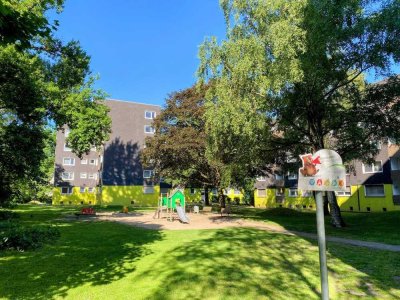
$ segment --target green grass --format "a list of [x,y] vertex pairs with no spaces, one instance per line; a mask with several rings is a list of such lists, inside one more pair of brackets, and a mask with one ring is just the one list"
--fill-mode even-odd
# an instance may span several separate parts
[[[400,215],[400,211],[377,213],[357,213],[341,212],[347,226],[343,228],[335,228],[331,225],[329,215],[325,219],[326,235],[378,242],[400,245],[400,233],[399,229]],[[298,211],[291,209],[282,208],[272,209],[263,209],[239,207],[235,207],[233,211],[240,217],[247,218],[274,224],[278,224],[289,230],[293,230],[307,232],[316,233],[316,218],[315,211]]]
[[[18,209],[21,214],[21,223],[48,223],[57,224],[61,232],[61,237],[58,241],[39,250],[20,253],[8,251],[0,253],[0,298],[11,299],[228,299],[319,299],[319,281],[318,250],[315,242],[298,237],[270,233],[253,229],[239,228],[220,230],[152,231],[110,222],[78,221],[64,222],[58,218],[71,210],[48,207],[23,207]],[[387,252],[340,245],[331,243],[328,250],[328,259],[331,299],[400,299],[400,253]]]

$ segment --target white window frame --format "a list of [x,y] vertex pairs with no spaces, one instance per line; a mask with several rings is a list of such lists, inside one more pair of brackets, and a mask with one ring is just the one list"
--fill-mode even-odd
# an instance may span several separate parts
[[89,173],[88,175],[88,179],[98,180],[97,179],[97,173]]
[[[375,197],[385,197],[385,188],[384,184],[374,184],[370,185],[364,185],[364,191],[365,197],[370,197],[368,198]],[[367,195],[367,187],[370,186],[382,186],[383,188],[383,194],[381,195]]]
[[[97,165],[97,159],[89,159],[89,165]],[[93,164],[92,162],[93,160]]]
[[[154,134],[155,132],[155,128],[151,125],[144,125],[144,132],[147,134]],[[148,128],[152,130],[151,131],[147,131]]]
[[95,192],[95,188],[93,187],[88,187],[88,193],[94,193]]
[[[143,178],[148,179],[148,178],[152,178],[154,174],[153,175],[153,170],[149,170],[147,169],[148,170],[143,170]],[[146,175],[146,172],[149,172],[149,175]]]
[[68,137],[70,132],[70,129],[68,128],[67,127],[64,131],[65,138],[66,137]]
[[[382,173],[383,173],[383,165],[382,160],[378,160],[371,164],[372,168],[372,171],[370,172],[366,172],[365,169],[365,165],[366,164],[362,163],[362,169],[364,174]],[[380,162],[381,168],[381,170],[379,171],[375,171],[375,164],[376,162]]]
[[86,189],[85,187],[80,187],[80,193],[84,193]]
[[195,188],[190,188],[190,194],[193,194],[191,195],[195,194],[196,190]]
[[71,152],[72,150],[72,148],[68,147],[66,143],[64,143],[64,148],[62,149],[66,152]]
[[88,159],[81,159],[81,164],[83,165],[87,165],[88,163]]
[[87,173],[85,172],[81,172],[80,174],[80,178],[83,179],[87,179]]
[[[72,194],[72,188],[70,187],[61,187],[61,195],[68,195]],[[68,192],[66,193],[63,192],[63,189],[67,189]]]
[[299,196],[298,189],[296,188],[289,188],[288,197],[290,197],[294,198]]
[[[62,172],[61,175],[62,180],[65,181],[70,181],[74,180],[74,172]],[[64,174],[72,174],[71,178],[66,179],[64,178]]]
[[340,196],[343,197],[347,196],[351,196],[351,186],[346,186],[346,190],[344,191],[337,191],[335,192],[336,196]]
[[[267,190],[265,189],[257,189],[257,196],[260,197],[267,197]],[[265,194],[264,195],[260,195],[260,191],[263,191]]]
[[[152,120],[156,118],[156,112],[154,111],[147,111],[146,109],[145,114],[145,119],[150,119]],[[147,113],[150,113],[151,116],[149,117],[148,118]]]
[[[63,164],[61,165],[66,166],[75,166],[75,158],[69,157],[63,157]],[[68,159],[71,161],[73,162],[71,163],[65,163],[65,160]]]
[[266,176],[259,176],[255,179],[258,181],[266,181]]
[[143,186],[143,194],[154,194],[155,192],[154,186],[152,185],[146,185],[148,186]]

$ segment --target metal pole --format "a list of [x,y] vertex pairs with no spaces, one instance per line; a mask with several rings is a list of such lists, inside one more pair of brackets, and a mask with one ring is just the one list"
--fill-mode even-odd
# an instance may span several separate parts
[[321,300],[328,300],[329,298],[328,274],[327,269],[326,248],[325,227],[324,222],[324,218],[323,199],[321,191],[316,191],[316,204],[317,210],[316,214],[317,220],[317,232],[318,236],[319,254],[320,267],[321,287]]

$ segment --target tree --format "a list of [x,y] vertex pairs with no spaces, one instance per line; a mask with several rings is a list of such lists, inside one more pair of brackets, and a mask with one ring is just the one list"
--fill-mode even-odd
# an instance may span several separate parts
[[227,167],[220,161],[209,157],[206,152],[207,148],[207,137],[205,127],[205,103],[204,99],[205,93],[208,87],[202,86],[199,88],[193,87],[177,92],[172,93],[166,101],[166,106],[154,121],[156,132],[154,137],[146,139],[146,147],[143,151],[142,155],[144,164],[152,166],[157,174],[168,182],[174,185],[182,185],[201,186],[205,188],[206,201],[208,202],[208,188],[218,188],[220,201],[223,202],[223,190],[227,185],[225,178]]
[[[295,156],[302,153],[328,147],[335,150],[346,160],[370,158],[379,150],[372,141],[389,136],[399,139],[399,79],[394,77],[378,85],[367,84],[364,79],[366,72],[374,72],[379,75],[391,76],[391,64],[400,60],[399,36],[400,20],[400,1],[364,1],[358,0],[334,1],[292,1],[280,0],[266,1],[222,0],[221,4],[227,24],[227,39],[218,45],[215,38],[206,40],[200,49],[201,64],[198,71],[201,81],[213,80],[215,87],[207,97],[211,103],[217,103],[208,113],[207,123],[213,123],[213,135],[217,140],[228,123],[237,128],[248,128],[239,134],[246,140],[254,141],[256,135],[248,134],[255,125],[249,119],[264,119],[264,131],[270,133],[263,143],[251,145],[262,148],[266,152]],[[333,225],[339,227],[344,225],[334,193],[328,193]],[[224,115],[227,110],[235,111],[235,118],[219,122],[219,116]]]
[[49,126],[61,129],[65,124],[72,130],[67,141],[78,157],[89,151],[92,146],[100,147],[108,137],[111,122],[107,114],[108,110],[102,102],[104,93],[93,88],[94,78],[90,76],[89,64],[91,59],[81,48],[78,42],[72,41],[65,44],[53,37],[59,23],[49,21],[47,11],[55,9],[61,11],[63,1],[43,0],[29,0],[27,1],[3,1],[0,5],[0,79],[0,109],[1,113],[0,126],[0,171],[2,175],[0,181],[0,205],[10,200],[17,192],[15,188],[21,182],[27,182],[34,178],[41,178],[43,173],[40,167],[46,157],[46,140],[48,136],[46,130]]

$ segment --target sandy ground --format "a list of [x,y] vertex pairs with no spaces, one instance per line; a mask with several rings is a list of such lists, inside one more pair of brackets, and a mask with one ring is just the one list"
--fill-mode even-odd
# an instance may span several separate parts
[[[161,218],[154,218],[154,212],[145,212],[137,213],[136,212],[127,214],[121,213],[99,213],[96,218],[99,220],[103,220],[114,221],[130,225],[149,229],[172,230],[199,229],[220,229],[230,227],[257,227],[261,226],[263,227],[267,225],[266,223],[246,220],[233,216],[225,216],[221,217],[221,215],[216,213],[186,213],[191,223],[187,224],[181,223],[178,218],[177,214],[173,214],[173,220],[171,221],[167,218],[167,214],[162,215]],[[280,226],[270,225],[268,224],[268,228],[279,230],[284,230],[284,228]]]

